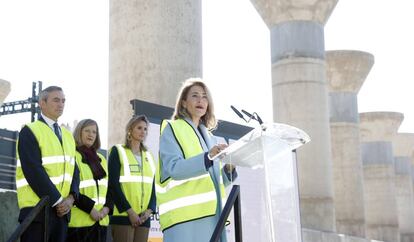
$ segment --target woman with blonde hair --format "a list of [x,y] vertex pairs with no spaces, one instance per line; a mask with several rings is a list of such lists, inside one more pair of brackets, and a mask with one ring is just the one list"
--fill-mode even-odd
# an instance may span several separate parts
[[96,152],[101,146],[99,131],[96,121],[89,119],[84,119],[79,122],[74,131],[74,137],[76,144],[76,152],[75,159],[79,172],[80,181],[79,188],[79,195],[75,202],[71,212],[71,219],[69,225],[67,242],[75,241],[101,242],[106,242],[106,233],[109,222],[109,214],[113,207],[111,196],[107,191],[108,183],[107,175],[108,173],[107,162],[104,156]]
[[111,150],[109,160],[109,186],[113,195],[115,207],[110,222],[112,226],[112,234],[114,242],[147,242],[150,225],[150,218],[155,210],[155,197],[154,184],[155,166],[153,157],[143,143],[148,133],[149,122],[145,116],[141,115],[132,117],[126,126],[125,135],[125,143],[116,145]]
[[[217,124],[214,113],[214,107],[210,92],[204,82],[199,78],[192,78],[185,81],[177,97],[175,110],[171,120],[163,122],[161,126],[160,149],[160,159],[156,179],[157,203],[159,207],[160,224],[164,234],[163,241],[168,242],[198,242],[209,241],[220,216],[225,197],[224,187],[236,178],[237,174],[231,165],[222,166],[220,161],[211,159],[228,145],[218,144],[210,131],[215,128]],[[221,242],[226,241],[225,231],[221,236]]]

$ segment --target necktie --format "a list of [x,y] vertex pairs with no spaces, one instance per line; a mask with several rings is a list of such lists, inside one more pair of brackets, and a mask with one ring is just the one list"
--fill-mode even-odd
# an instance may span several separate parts
[[55,123],[53,124],[54,130],[54,132],[58,138],[60,142],[61,143],[62,143],[62,139],[61,135],[59,131],[59,127],[57,123]]

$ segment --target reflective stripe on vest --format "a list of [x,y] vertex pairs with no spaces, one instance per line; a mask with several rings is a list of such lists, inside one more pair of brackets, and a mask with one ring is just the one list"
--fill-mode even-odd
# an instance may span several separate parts
[[[80,179],[79,190],[80,194],[87,196],[95,202],[94,207],[97,211],[100,211],[106,203],[106,198],[108,183],[107,176],[101,179],[96,182],[93,178],[93,174],[88,164],[83,162],[81,154],[78,152],[76,152],[76,162],[79,169],[79,175]],[[91,226],[96,223],[90,216],[91,215],[75,206],[71,210],[71,219],[68,227],[87,227]],[[98,156],[101,160],[101,165],[108,175],[108,171],[107,160],[102,155],[98,153]],[[108,215],[98,222],[103,226],[107,226],[109,223],[109,217]]]
[[[176,224],[208,216],[215,215],[217,204],[217,199],[213,181],[209,173],[183,180],[174,180],[170,177],[161,183],[161,167],[162,161],[160,160],[156,175],[156,186],[157,202],[159,210],[161,229],[164,230]],[[191,158],[204,152],[198,136],[192,126],[182,119],[171,121],[164,121],[161,125],[161,133],[168,124],[170,125],[175,138],[183,153],[185,159]],[[224,200],[225,194],[222,177],[220,171],[220,194]]]
[[[52,129],[48,125],[41,121],[36,121],[26,125],[31,130],[39,145],[39,147],[42,157],[42,165],[49,178],[56,188],[62,197],[67,197],[70,191],[70,187],[74,170],[75,142],[71,133],[63,127],[61,127],[62,135],[62,144]],[[16,184],[19,208],[34,207],[40,200],[39,198],[29,185],[23,173],[19,156],[17,152],[16,179]]]
[[[88,180],[80,181],[79,189],[80,189],[92,186],[96,186],[96,181],[94,179],[90,179]],[[98,179],[98,184],[99,186],[103,186],[107,187],[108,186],[107,183],[108,183],[107,179],[103,178],[99,180]]]
[[[61,163],[61,164],[66,162],[64,161],[69,161],[71,165],[74,165],[75,159],[70,157],[71,156],[54,156],[50,157],[46,157],[42,158],[42,165],[54,164]],[[65,174],[60,176],[54,177],[49,177],[49,178],[52,182],[54,185],[58,185],[63,179],[67,182],[71,182],[72,180],[72,174],[65,173]],[[16,179],[16,188],[19,188],[28,185],[28,181],[24,178],[17,180],[17,176]],[[17,160],[16,167],[19,167],[21,170],[21,164],[20,160],[21,159]]]
[[[146,210],[149,204],[152,192],[155,173],[155,167],[154,160],[149,151],[141,152],[141,156],[142,160],[140,169],[135,170],[131,170],[131,166],[137,166],[138,162],[130,149],[126,148],[122,145],[115,145],[119,155],[120,165],[120,176],[119,181],[124,194],[131,207],[138,214]],[[113,215],[116,216],[128,216],[127,212],[120,213],[115,205]]]
[[[66,173],[62,175],[57,177],[49,177],[49,178],[53,184],[57,186],[57,185],[61,183],[62,181],[71,183],[72,179],[72,176],[69,174]],[[27,179],[23,178],[22,179],[16,180],[16,188],[20,188],[28,185]]]
[[[51,156],[49,157],[42,157],[42,164],[44,165],[58,163],[64,163],[66,160],[67,162],[69,159],[73,166],[74,165],[75,159],[70,157],[71,156]],[[16,163],[16,167],[21,167],[21,163],[19,158]]]
[[205,174],[200,176],[189,178],[190,179],[178,180],[170,180],[165,186],[161,186],[158,184],[156,184],[156,192],[159,193],[165,193],[169,191],[173,188],[181,185],[187,182],[201,179],[206,178],[211,176],[209,174]]

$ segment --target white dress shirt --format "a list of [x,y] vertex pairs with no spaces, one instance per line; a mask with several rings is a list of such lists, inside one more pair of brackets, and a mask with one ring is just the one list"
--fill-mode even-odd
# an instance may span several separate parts
[[[54,133],[54,129],[53,124],[56,123],[58,123],[49,118],[42,113],[41,112],[41,116],[47,124],[52,130]],[[61,197],[51,206],[54,207],[62,201],[63,201],[63,197]],[[59,127],[59,132],[61,136],[61,131]]]

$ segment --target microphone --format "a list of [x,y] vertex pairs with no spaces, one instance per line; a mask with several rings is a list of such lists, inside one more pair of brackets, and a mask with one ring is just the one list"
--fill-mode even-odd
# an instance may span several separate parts
[[254,115],[253,115],[246,111],[242,109],[241,111],[247,116],[251,119],[255,119]]
[[263,122],[259,115],[255,112],[252,114],[255,114],[258,122],[259,122],[260,125],[264,124],[263,123]]
[[262,119],[259,116],[255,111],[253,114],[251,114],[248,112],[242,109],[241,111],[245,114],[251,119],[253,119],[259,122],[260,125],[264,124],[263,123]]
[[239,111],[232,105],[230,105],[231,109],[242,119],[247,123],[248,122],[240,112],[241,111]]

